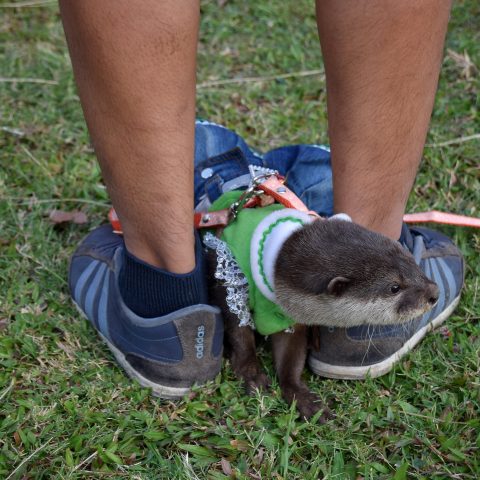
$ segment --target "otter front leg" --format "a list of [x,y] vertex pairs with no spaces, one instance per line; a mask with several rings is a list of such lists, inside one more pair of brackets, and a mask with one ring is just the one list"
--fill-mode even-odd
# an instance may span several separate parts
[[295,399],[297,408],[303,418],[309,418],[323,408],[323,413],[318,422],[324,423],[330,418],[331,414],[328,408],[319,402],[318,396],[310,391],[301,378],[305,364],[307,353],[308,338],[307,337],[308,327],[302,325],[296,324],[293,333],[286,333],[282,332],[272,335],[272,346],[274,363],[279,380],[280,387],[284,398],[290,405]]
[[226,313],[224,310],[226,350],[231,362],[232,368],[238,378],[243,380],[248,394],[253,394],[256,389],[268,389],[270,382],[268,378],[261,368],[258,362],[256,351],[255,335],[253,330],[249,326],[240,327],[238,318],[230,312]]
[[210,279],[209,290],[211,303],[221,307],[225,328],[225,354],[230,360],[236,377],[244,381],[246,389],[249,394],[253,393],[255,389],[268,388],[270,384],[268,377],[264,374],[259,365],[256,354],[255,335],[252,329],[248,326],[240,327],[238,317],[229,310],[226,300],[227,296],[227,290],[219,281],[215,279],[216,259],[216,253],[212,250],[208,250],[207,257],[208,274]]

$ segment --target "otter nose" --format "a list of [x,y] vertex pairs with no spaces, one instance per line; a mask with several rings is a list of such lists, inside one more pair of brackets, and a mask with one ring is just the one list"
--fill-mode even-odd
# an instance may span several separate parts
[[437,302],[439,297],[439,289],[437,285],[432,283],[427,290],[427,300],[429,304],[429,305],[433,307]]
[[428,303],[432,306],[433,306],[437,303],[438,299],[438,296],[432,296],[428,299]]

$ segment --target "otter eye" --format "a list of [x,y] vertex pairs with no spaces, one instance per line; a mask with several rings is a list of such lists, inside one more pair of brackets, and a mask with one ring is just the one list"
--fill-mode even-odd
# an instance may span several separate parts
[[390,288],[391,293],[393,294],[397,294],[400,290],[400,286],[397,284],[393,284]]

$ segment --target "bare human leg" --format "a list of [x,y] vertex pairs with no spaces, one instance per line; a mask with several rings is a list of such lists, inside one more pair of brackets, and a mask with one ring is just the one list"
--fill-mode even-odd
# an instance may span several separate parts
[[451,0],[406,0],[401,2],[393,0],[317,0],[317,20],[326,71],[329,126],[334,184],[334,203],[336,212],[346,212],[359,224],[395,239],[399,238],[403,214],[422,154],[438,80],[444,42],[451,4]]
[[72,255],[69,272],[69,286],[74,301],[97,330],[127,374],[157,395],[168,398],[178,398],[186,394],[193,383],[202,383],[215,377],[221,368],[223,328],[218,309],[207,305],[207,290],[200,243],[195,241],[193,230],[193,173],[195,110],[195,75],[199,9],[198,0],[145,0],[141,2],[81,0],[61,0],[61,12],[83,109],[108,190],[123,226],[124,239],[115,234],[107,224],[89,233]]
[[333,378],[359,379],[384,375],[431,330],[446,320],[459,302],[463,282],[464,266],[462,255],[448,237],[432,230],[402,226],[402,218],[421,157],[435,96],[450,8],[452,0],[341,0],[317,0],[317,20],[327,77],[327,96],[334,190],[334,206],[336,211],[349,213],[357,223],[400,241],[414,256],[421,269],[438,285],[440,293],[437,305],[428,313],[416,319],[406,328],[403,324],[391,329],[363,325],[351,328],[319,329],[318,344],[309,357],[309,365],[316,374]]
[[195,266],[192,214],[193,210],[193,159],[194,143],[196,54],[199,18],[199,4],[197,0],[147,0],[133,3],[126,0],[111,2],[60,0],[61,13],[85,116],[110,196],[122,223],[125,242],[129,252],[149,264],[176,273],[190,272]]

